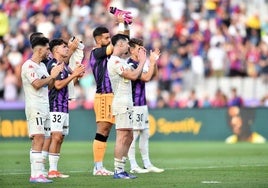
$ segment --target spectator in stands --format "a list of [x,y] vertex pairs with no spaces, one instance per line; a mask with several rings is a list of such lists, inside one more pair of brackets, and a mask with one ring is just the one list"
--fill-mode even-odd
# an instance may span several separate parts
[[166,52],[168,51],[163,51],[159,59],[159,78],[159,86],[161,90],[171,91],[171,82],[172,80],[171,75],[172,77],[171,71],[172,71],[170,59],[170,53]]
[[250,77],[254,77],[254,78],[258,76],[260,71],[260,67],[259,63],[260,59],[260,51],[258,46],[249,42],[247,52],[245,57],[246,67],[246,71],[248,76]]
[[216,93],[215,94],[214,98],[213,98],[211,103],[212,107],[226,107],[227,105],[227,98],[225,94],[223,93],[221,89],[217,89]]
[[[251,8],[260,4],[256,1],[250,2],[242,2],[226,0],[209,0],[197,1],[191,0],[186,4],[185,0],[167,1],[123,1],[121,0],[115,3],[123,8],[129,8],[138,14],[133,21],[132,25],[134,37],[143,38],[145,47],[152,50],[157,46],[162,51],[161,58],[158,63],[160,70],[159,78],[155,80],[156,85],[160,86],[162,95],[167,95],[165,91],[172,91],[186,93],[192,89],[203,85],[200,83],[194,83],[198,78],[193,79],[193,72],[190,68],[196,67],[195,71],[200,70],[197,65],[204,63],[206,77],[214,76],[215,70],[208,66],[211,61],[209,53],[211,47],[213,47],[219,41],[224,52],[228,54],[226,63],[230,61],[230,65],[227,64],[222,75],[230,77],[247,77],[246,72],[248,66],[250,75],[254,75],[258,79],[265,74],[265,56],[261,50],[260,61],[255,61],[255,56],[247,46],[249,43],[255,45],[257,49],[263,48],[260,44],[261,40],[268,42],[267,18],[263,17],[266,13],[262,11],[263,7],[267,7],[268,3],[261,3],[263,5],[257,14],[251,12]],[[38,31],[43,32],[42,28],[46,27],[44,35],[57,36],[67,40],[71,37],[70,33],[80,36],[83,40],[85,45],[85,49],[91,49],[94,45],[90,36],[92,32],[93,28],[103,23],[111,30],[111,34],[115,34],[113,22],[108,22],[111,18],[108,12],[108,8],[112,5],[111,1],[26,1],[7,1],[0,5],[0,18],[1,22],[0,33],[0,58],[10,57],[17,78],[21,64],[17,62],[23,62],[28,59],[31,53],[28,40],[29,34]],[[184,75],[182,86],[175,84],[175,88],[172,87],[174,80],[171,76],[171,72],[177,72],[170,69],[170,66],[174,53],[184,65],[185,69],[180,71]],[[93,102],[91,97],[83,97],[90,101],[85,102],[87,108],[91,108]],[[156,107],[155,97],[150,96],[153,101],[151,107]],[[246,67],[247,60],[251,60],[253,56],[254,63],[249,63]],[[82,97],[77,96],[81,98],[80,105],[73,105],[78,107],[84,103]],[[19,98],[22,92],[19,92],[18,100],[24,98]],[[245,54],[251,54],[249,59]],[[260,34],[260,29],[262,29],[262,37]],[[153,92],[157,93],[155,86]],[[18,58],[13,58],[14,53]],[[2,70],[2,75],[7,73]],[[170,96],[162,96],[167,99]],[[220,56],[216,56],[217,61]],[[174,8],[180,5],[180,8]],[[21,87],[19,82],[19,91]]]
[[[179,106],[179,101],[178,103],[176,92],[171,92],[168,99],[167,103],[167,107],[172,108],[178,108]],[[159,105],[161,102],[162,101],[158,101]]]
[[199,106],[202,108],[207,108],[211,107],[211,102],[208,95],[206,94],[204,94],[203,98],[200,102],[199,100]]
[[218,5],[219,0],[205,0],[204,9],[205,7],[206,14],[206,18],[208,19],[212,19],[216,17],[216,12]]
[[198,100],[196,96],[196,92],[193,88],[190,92],[187,102],[187,107],[190,108],[198,108],[198,103],[199,105]]
[[229,71],[228,76],[231,77],[238,77],[236,76],[242,77],[246,76],[245,68],[243,60],[243,55],[242,57],[240,52],[243,50],[243,45],[241,41],[238,42],[234,40],[231,40],[231,41],[227,43],[227,52],[228,58],[230,62],[229,63]]
[[189,36],[190,36],[189,33],[185,27],[184,29],[182,29],[181,33],[178,37],[178,42],[176,50],[177,53],[181,59],[185,68],[187,69],[190,68],[191,64],[191,62],[189,58],[190,47],[191,43]]
[[260,44],[260,63],[259,61],[260,69],[260,75],[263,81],[267,86],[268,82],[268,43],[267,43],[263,41]]
[[243,101],[242,97],[237,94],[237,90],[234,86],[232,89],[231,87],[231,97],[228,102],[228,106],[235,106],[242,107],[243,105]]
[[266,94],[261,100],[261,106],[268,107],[268,94]]
[[181,87],[183,82],[183,77],[185,69],[185,68],[181,59],[176,55],[175,55],[170,58],[170,75],[172,82],[171,80],[171,85],[172,91],[175,91],[177,87]]
[[9,27],[9,21],[7,12],[5,12],[5,10],[3,8],[3,4],[1,4],[0,7],[0,39],[1,39],[8,33]]
[[221,42],[216,42],[216,44],[211,46],[208,51],[208,59],[210,64],[211,76],[219,78],[224,76],[226,75],[227,65],[228,62],[226,53]]
[[255,12],[255,13],[249,16],[246,21],[246,28],[247,36],[246,36],[248,41],[252,44],[256,46],[258,45],[261,39],[261,24],[260,20],[259,13]]
[[[0,80],[3,80],[5,79],[7,68],[8,70],[9,65],[8,61],[3,60],[6,58],[2,57],[0,59]],[[0,100],[4,99],[4,95],[5,83],[2,81],[0,83]]]
[[5,87],[4,88],[4,100],[7,101],[16,101],[16,100],[18,96],[18,90],[17,86],[18,82],[18,78],[15,76],[14,71],[11,66],[9,69],[8,67],[7,73],[3,82],[4,82]]

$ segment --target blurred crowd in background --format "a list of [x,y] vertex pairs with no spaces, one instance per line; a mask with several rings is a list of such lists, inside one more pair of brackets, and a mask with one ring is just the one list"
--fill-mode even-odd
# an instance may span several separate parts
[[133,22],[130,26],[130,37],[143,38],[146,49],[161,48],[161,55],[158,61],[159,75],[147,84],[147,99],[150,108],[161,108],[166,107],[179,108],[225,107],[230,105],[245,106],[268,106],[268,0],[129,0],[125,1],[121,0],[34,0],[1,0],[0,8],[0,107],[8,105],[12,108],[18,108],[24,105],[24,93],[21,87],[20,70],[21,66],[26,59],[30,58],[32,52],[29,42],[29,35],[33,32],[41,32],[50,39],[57,38],[62,38],[67,41],[73,36],[79,37],[85,45],[85,56],[83,62],[88,67],[87,72],[76,86],[77,99],[70,102],[70,109],[81,108],[92,109],[95,90],[95,84],[91,70],[88,64],[89,55],[94,43],[92,32],[96,26],[103,25],[110,29],[112,35],[118,31],[114,16],[109,11],[109,6],[115,6],[121,9],[132,11]]

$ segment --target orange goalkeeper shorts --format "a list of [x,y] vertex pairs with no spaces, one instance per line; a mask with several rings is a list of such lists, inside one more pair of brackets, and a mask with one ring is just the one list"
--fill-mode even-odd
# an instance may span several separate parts
[[100,94],[96,93],[95,95],[94,102],[94,109],[96,117],[96,122],[105,121],[105,122],[109,122],[113,124],[115,123],[115,119],[113,115],[112,114],[112,104],[113,96],[115,96],[111,93],[105,94]]

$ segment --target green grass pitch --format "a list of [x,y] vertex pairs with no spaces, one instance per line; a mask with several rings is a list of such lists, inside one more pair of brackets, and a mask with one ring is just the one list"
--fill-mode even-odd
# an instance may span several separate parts
[[[170,142],[150,141],[150,156],[153,164],[166,170],[162,173],[158,173],[137,174],[138,178],[133,180],[116,180],[111,177],[97,177],[92,175],[93,160],[92,157],[92,142],[75,142],[65,141],[62,146],[61,157],[58,168],[61,171],[71,176],[66,179],[54,179],[54,182],[50,184],[32,184],[28,182],[30,173],[29,154],[30,142],[18,142],[8,141],[9,142],[0,141],[0,188],[30,188],[34,187],[57,188],[78,188],[82,187],[99,188],[172,188],[176,187],[189,188],[217,187],[244,188],[268,188],[268,144],[259,144],[241,143],[230,145],[220,142]],[[104,164],[109,169],[113,169],[113,152],[114,142],[109,142]],[[140,155],[137,153],[137,160],[141,166]],[[129,170],[129,163],[127,163],[126,169]]]

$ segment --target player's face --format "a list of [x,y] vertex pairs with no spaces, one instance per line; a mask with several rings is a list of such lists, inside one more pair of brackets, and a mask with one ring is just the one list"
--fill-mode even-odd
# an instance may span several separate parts
[[142,47],[136,44],[134,48],[133,49],[132,53],[134,56],[138,56],[140,48]]
[[109,45],[111,41],[110,34],[108,33],[103,33],[101,39],[101,46],[105,46]]
[[64,44],[61,45],[57,47],[59,48],[57,49],[61,56],[64,58],[68,57],[69,49],[68,45]]
[[48,43],[47,45],[41,48],[40,49],[40,54],[43,60],[44,59],[48,58],[50,52],[49,45]]
[[121,47],[123,55],[124,54],[128,54],[129,48],[129,41],[127,40],[123,40],[125,41],[121,41],[122,43]]

